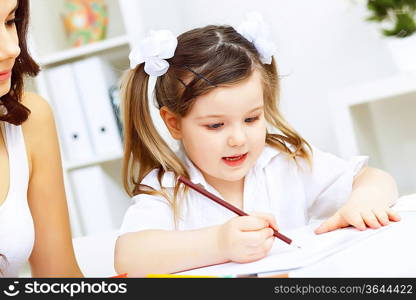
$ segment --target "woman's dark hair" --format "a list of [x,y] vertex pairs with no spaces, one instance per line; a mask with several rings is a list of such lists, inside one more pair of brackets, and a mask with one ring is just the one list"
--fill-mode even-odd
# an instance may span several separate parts
[[18,7],[15,13],[17,34],[19,40],[20,54],[16,60],[12,70],[11,83],[11,87],[9,92],[0,98],[0,102],[6,109],[4,114],[0,114],[0,121],[4,121],[16,125],[21,125],[28,117],[31,111],[21,103],[20,104],[23,93],[24,77],[26,75],[33,77],[37,75],[40,70],[40,68],[28,53],[26,37],[27,33],[29,18],[29,0],[18,0]]

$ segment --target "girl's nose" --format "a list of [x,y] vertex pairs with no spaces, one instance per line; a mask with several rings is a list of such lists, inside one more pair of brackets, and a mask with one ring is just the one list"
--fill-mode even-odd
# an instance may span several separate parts
[[234,147],[236,147],[244,145],[246,141],[246,135],[244,131],[241,127],[238,127],[233,129],[231,135],[230,135],[228,140],[229,146]]

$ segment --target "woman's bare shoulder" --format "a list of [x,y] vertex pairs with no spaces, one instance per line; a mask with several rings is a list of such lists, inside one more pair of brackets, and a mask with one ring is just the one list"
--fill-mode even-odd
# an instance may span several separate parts
[[22,127],[28,152],[29,158],[33,158],[33,155],[40,151],[47,149],[56,144],[56,133],[54,117],[51,107],[47,101],[40,96],[34,93],[24,93],[22,100],[22,104],[26,106],[31,111],[29,117],[22,125]]
[[43,98],[37,94],[30,92],[24,92],[22,99],[22,104],[26,106],[31,112],[27,121],[26,122],[36,126],[37,125],[41,125],[37,123],[49,122],[53,120],[52,110],[48,102]]

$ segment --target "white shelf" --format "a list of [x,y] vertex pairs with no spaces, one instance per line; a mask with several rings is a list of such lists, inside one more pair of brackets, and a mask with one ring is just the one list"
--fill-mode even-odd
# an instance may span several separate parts
[[368,155],[370,159],[369,164],[373,167],[379,168],[388,172],[396,179],[401,195],[416,192],[416,184],[413,179],[416,175],[416,162],[413,157],[416,152],[416,124],[414,120],[414,113],[416,109],[416,72],[408,72],[395,75],[391,77],[365,83],[330,93],[329,102],[332,110],[333,122],[340,156],[346,159],[354,155]]
[[123,46],[127,46],[129,44],[128,35],[122,35],[124,36],[115,37],[76,48],[73,48],[56,53],[45,57],[40,57],[36,60],[43,66],[47,66],[59,63],[64,61],[76,59],[83,56],[95,54],[101,52]]
[[357,85],[338,91],[331,93],[330,97],[331,103],[337,105],[340,103],[345,106],[345,105],[349,106],[376,101],[397,96],[415,92],[416,90],[416,71],[414,72],[410,72],[400,73],[396,75],[378,80]]
[[331,92],[328,97],[330,107],[332,112],[334,127],[337,137],[339,152],[340,156],[347,158],[352,155],[358,154],[359,150],[354,129],[353,118],[351,110],[353,107],[362,104],[367,104],[379,101],[391,99],[397,97],[403,97],[407,95],[416,93],[416,72],[410,72],[406,73],[402,73],[386,78],[353,86],[340,90]]
[[[78,47],[73,47],[68,40],[62,18],[62,14],[65,10],[65,0],[31,0],[31,21],[29,31],[29,44],[30,50],[36,62],[42,67],[42,71],[31,83],[30,89],[39,94],[50,102],[56,117],[59,138],[63,140],[62,129],[66,124],[59,120],[58,108],[63,98],[51,92],[48,74],[56,67],[66,67],[76,64],[80,61],[98,56],[108,67],[109,73],[102,76],[113,75],[118,81],[122,72],[128,68],[128,54],[132,32],[141,28],[140,23],[140,7],[135,1],[127,0],[104,0],[107,7],[109,21],[106,33],[107,39]],[[92,222],[104,231],[118,229],[129,204],[129,197],[125,191],[122,179],[122,150],[109,150],[112,154],[99,154],[86,155],[84,159],[76,160],[70,160],[63,154],[63,173],[72,233],[73,237],[79,237],[89,234],[93,229]],[[90,199],[105,211],[109,211],[109,215],[98,215],[96,209],[85,209],[91,204]],[[61,143],[63,150],[65,143]],[[76,92],[73,100],[76,101]],[[125,27],[127,23],[131,28]],[[79,88],[75,89],[79,92]]]
[[99,164],[116,160],[122,159],[123,155],[120,153],[121,154],[110,155],[93,159],[83,160],[78,161],[74,162],[63,163],[63,168],[67,171],[71,171],[82,168]]

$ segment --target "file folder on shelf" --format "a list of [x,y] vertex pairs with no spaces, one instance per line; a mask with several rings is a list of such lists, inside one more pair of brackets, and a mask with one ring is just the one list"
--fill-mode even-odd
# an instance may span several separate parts
[[84,160],[93,157],[93,150],[86,121],[80,102],[76,83],[74,79],[73,72],[71,65],[62,65],[60,66],[48,69],[45,72],[48,85],[48,89],[50,93],[53,110],[57,116],[58,126],[61,139],[63,143],[63,150],[66,161]]
[[113,155],[122,155],[121,139],[111,103],[109,94],[110,88],[117,80],[116,76],[109,65],[103,60],[98,57],[91,57],[73,63],[74,73],[80,96],[81,103],[85,113],[93,147],[95,154],[100,156]]
[[114,229],[115,227],[109,201],[116,200],[118,199],[109,199],[106,187],[104,171],[98,166],[93,166],[71,171],[69,175],[70,179],[73,184],[73,190],[85,235],[94,234]]

